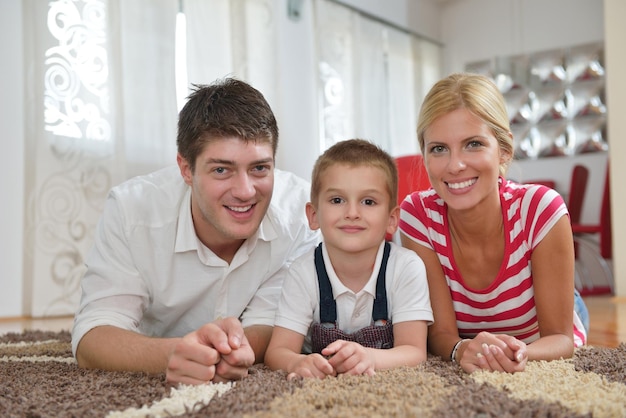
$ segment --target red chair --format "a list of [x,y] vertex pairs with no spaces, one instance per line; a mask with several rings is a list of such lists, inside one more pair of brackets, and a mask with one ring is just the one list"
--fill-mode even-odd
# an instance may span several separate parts
[[[596,286],[594,280],[590,277],[584,264],[581,267],[585,274],[586,283],[583,283],[583,287],[580,291],[582,295],[613,293],[613,275],[611,267],[609,263],[612,258],[612,243],[611,220],[609,169],[607,165],[599,219],[598,224],[584,224],[580,222],[580,216],[578,215],[577,223],[572,216],[572,230],[577,248],[577,253],[580,248],[585,248],[586,252],[591,255],[604,273],[606,285],[602,286]],[[590,235],[597,235],[598,239],[597,243],[591,239]]]
[[583,205],[588,181],[589,171],[584,165],[577,164],[573,168],[567,205],[572,225],[579,225],[581,218]]
[[[423,158],[421,154],[416,154],[397,157],[395,160],[398,171],[398,205],[400,205],[407,195],[415,191],[424,190],[428,189],[431,187],[429,179],[423,162]],[[386,239],[389,241],[393,240],[393,236],[387,234]]]
[[405,199],[407,195],[415,191],[425,190],[431,187],[429,179],[423,162],[423,158],[421,154],[413,154],[415,155],[410,155],[398,157],[395,159],[398,170],[399,181],[398,188],[398,205]]

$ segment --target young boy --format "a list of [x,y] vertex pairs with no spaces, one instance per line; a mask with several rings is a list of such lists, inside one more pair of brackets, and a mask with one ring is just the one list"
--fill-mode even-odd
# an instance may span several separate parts
[[397,186],[398,178],[394,160],[383,150],[364,140],[354,139],[337,143],[320,156],[315,165],[312,176],[311,199],[305,209],[311,230],[321,229],[323,241],[318,247],[294,261],[285,280],[273,332],[264,362],[272,369],[287,370],[289,378],[296,376],[321,378],[340,374],[373,375],[375,371],[404,365],[415,366],[426,359],[427,326],[433,321],[424,263],[415,253],[385,241],[386,234],[393,234],[398,226]]

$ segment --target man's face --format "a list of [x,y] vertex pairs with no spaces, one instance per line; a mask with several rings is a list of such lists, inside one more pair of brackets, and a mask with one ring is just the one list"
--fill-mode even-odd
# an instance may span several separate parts
[[233,256],[244,240],[254,235],[267,211],[272,196],[274,179],[274,159],[270,142],[247,142],[237,137],[226,137],[209,142],[196,160],[195,172],[192,173],[188,162],[178,155],[178,163],[186,183],[191,186],[192,200],[192,213],[196,234],[205,245],[219,256],[227,260]]

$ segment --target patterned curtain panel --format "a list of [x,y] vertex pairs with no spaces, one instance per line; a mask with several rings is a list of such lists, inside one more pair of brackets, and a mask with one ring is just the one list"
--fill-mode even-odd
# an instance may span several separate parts
[[175,163],[177,111],[176,56],[177,15],[182,11],[187,15],[187,61],[188,74],[182,74],[192,83],[207,83],[227,75],[235,75],[251,82],[270,95],[276,87],[272,44],[274,40],[272,1],[252,0],[214,1],[190,0],[56,0],[50,1],[24,0],[26,127],[25,193],[27,200],[24,247],[24,313],[33,316],[72,315],[79,300],[84,256],[91,246],[95,230],[108,189],[126,179]]
[[415,132],[420,103],[428,90],[441,76],[441,54],[439,46],[415,35],[367,17],[358,12],[330,0],[316,0],[315,5],[315,20],[319,70],[320,122],[321,128],[320,149],[324,150],[338,141],[354,137],[359,137],[373,141],[395,156],[418,153],[418,146]]
[[26,90],[26,138],[25,189],[27,212],[25,221],[24,292],[24,311],[34,316],[70,314],[78,303],[79,281],[83,271],[83,256],[91,244],[91,238],[105,194],[109,187],[122,178],[125,164],[116,157],[123,153],[120,135],[123,131],[119,117],[114,65],[116,57],[112,51],[110,8],[106,1],[75,2],[69,1],[44,2],[33,0],[24,3]]

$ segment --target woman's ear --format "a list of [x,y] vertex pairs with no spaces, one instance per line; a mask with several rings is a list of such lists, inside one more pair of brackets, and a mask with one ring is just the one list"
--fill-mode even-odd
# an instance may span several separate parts
[[[513,157],[512,153],[511,152],[500,147],[500,164],[502,165],[506,165],[510,163]],[[512,132],[509,131],[507,134],[511,140],[511,143],[514,143],[514,138]]]

